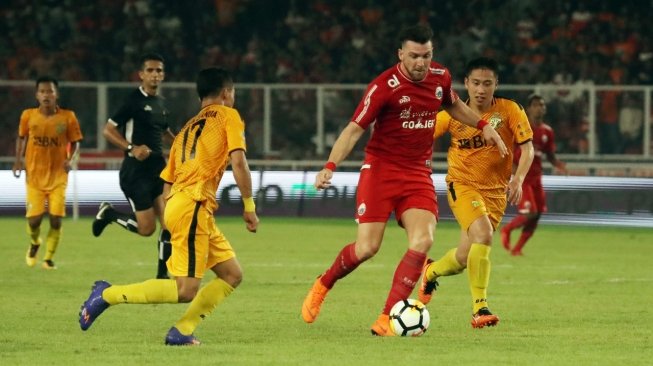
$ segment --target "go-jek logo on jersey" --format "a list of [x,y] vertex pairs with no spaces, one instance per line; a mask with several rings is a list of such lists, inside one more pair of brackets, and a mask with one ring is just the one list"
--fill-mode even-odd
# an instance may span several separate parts
[[410,100],[411,100],[409,96],[403,95],[405,96],[403,96],[399,99],[399,103],[400,105],[403,104],[410,102]]
[[412,129],[429,129],[434,127],[435,123],[435,119],[430,119],[422,120],[421,118],[415,121],[411,120],[412,121],[405,121],[401,124],[403,128]]

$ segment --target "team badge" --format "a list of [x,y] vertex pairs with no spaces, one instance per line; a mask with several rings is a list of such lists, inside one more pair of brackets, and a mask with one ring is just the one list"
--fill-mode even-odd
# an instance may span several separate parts
[[498,113],[494,113],[488,120],[488,122],[495,130],[501,126],[503,122],[500,114]]
[[59,122],[56,127],[56,133],[59,135],[64,134],[66,130],[66,126],[64,122]]
[[481,206],[481,203],[478,201],[474,200],[471,202],[472,206],[472,207],[477,208]]
[[443,94],[443,90],[441,86],[438,86],[435,91],[435,95],[436,99],[441,100],[442,100]]
[[357,212],[358,216],[363,216],[366,211],[366,205],[365,203],[361,203],[358,207]]
[[404,96],[406,95],[402,96],[399,100],[399,104],[402,105],[400,104],[404,104],[406,103],[411,101],[409,100],[411,100],[409,96]]

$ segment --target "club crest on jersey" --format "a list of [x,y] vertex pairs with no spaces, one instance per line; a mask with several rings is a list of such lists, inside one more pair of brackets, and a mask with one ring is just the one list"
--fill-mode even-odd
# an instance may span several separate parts
[[546,135],[542,135],[542,139],[541,137],[542,143],[547,143],[548,141],[548,136]]
[[503,122],[500,114],[499,113],[495,113],[488,119],[488,123],[494,128],[492,129],[496,129],[501,126]]
[[435,95],[436,99],[441,100],[442,100],[443,94],[443,90],[441,86],[438,86],[435,91]]
[[402,96],[399,100],[399,104],[402,105],[400,104],[404,104],[406,103],[411,101],[409,100],[411,100],[409,96],[403,95],[405,96]]
[[361,203],[358,207],[357,212],[358,216],[363,216],[366,211],[366,205],[365,203]]
[[66,124],[63,122],[59,122],[56,127],[56,133],[60,135],[61,134],[65,133],[66,129]]

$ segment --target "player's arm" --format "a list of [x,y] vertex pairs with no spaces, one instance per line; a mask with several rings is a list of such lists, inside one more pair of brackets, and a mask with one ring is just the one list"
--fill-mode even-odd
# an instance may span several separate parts
[[553,166],[556,169],[561,173],[566,175],[567,173],[568,175],[568,171],[566,168],[566,163],[558,159],[553,151],[547,151],[546,153],[547,159]]
[[162,134],[162,140],[169,146],[171,146],[173,141],[174,141],[175,136],[173,132],[172,132],[170,128],[167,128]]
[[25,153],[26,141],[26,136],[18,136],[16,140],[15,159],[12,169],[13,173],[16,178],[19,178],[24,167],[23,164],[23,158]]
[[513,205],[519,204],[522,196],[522,184],[529,170],[534,157],[534,148],[531,140],[529,140],[519,145],[520,151],[520,155],[519,160],[513,175],[507,187],[508,195],[508,202]]
[[246,158],[245,151],[241,149],[230,151],[230,156],[232,169],[235,180],[241,194],[244,205],[243,219],[246,223],[247,229],[251,232],[256,232],[258,226],[259,220],[256,213],[254,201],[252,195],[252,183],[250,170]]
[[68,172],[72,169],[73,164],[78,160],[80,152],[80,141],[73,141],[75,142],[71,142],[71,151],[69,156],[64,162],[64,169],[67,173]]
[[486,141],[491,145],[496,145],[502,157],[505,157],[508,153],[507,147],[499,135],[488,122],[480,118],[480,116],[465,104],[461,99],[457,99],[452,104],[448,105],[443,104],[443,108],[455,119],[466,125],[477,128],[482,130],[482,135],[485,141]]
[[328,159],[328,162],[322,170],[317,174],[314,186],[318,189],[322,189],[328,187],[330,184],[330,180],[333,175],[333,171],[339,163],[343,161],[347,157],[363,134],[366,131],[355,122],[350,122],[341,133],[338,137],[333,146]]

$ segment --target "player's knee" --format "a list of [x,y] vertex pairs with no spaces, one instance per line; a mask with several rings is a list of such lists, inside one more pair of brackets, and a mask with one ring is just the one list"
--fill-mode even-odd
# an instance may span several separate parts
[[228,273],[222,278],[225,282],[227,282],[231,287],[235,288],[238,287],[240,283],[241,283],[243,278],[243,274],[242,271],[236,271]]
[[368,259],[374,256],[378,252],[380,247],[380,243],[376,244],[368,243],[370,244],[356,242],[356,255],[359,260],[363,261]]
[[141,225],[140,222],[138,228],[138,233],[139,235],[148,237],[152,235],[155,231],[156,227],[156,225],[146,224]]
[[179,287],[178,294],[178,302],[181,303],[187,303],[193,300],[198,292],[198,287],[193,287],[188,286],[180,288]]
[[433,239],[427,236],[422,237],[415,240],[409,244],[409,248],[412,250],[419,251],[417,252],[425,253],[429,251],[433,244]]

